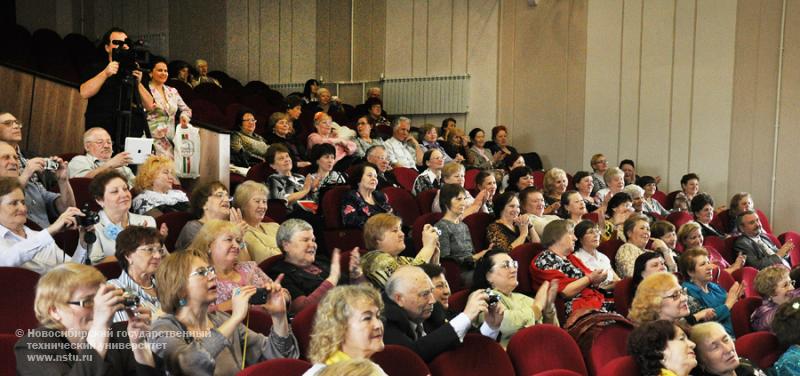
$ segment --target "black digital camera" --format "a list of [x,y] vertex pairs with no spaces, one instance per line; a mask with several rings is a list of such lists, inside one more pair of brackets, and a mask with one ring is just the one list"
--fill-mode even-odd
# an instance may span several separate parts
[[99,222],[99,217],[98,212],[90,210],[88,203],[85,203],[81,209],[81,213],[85,216],[79,217],[79,225],[85,228],[93,225]]
[[127,309],[132,309],[136,308],[139,304],[141,299],[137,296],[130,294],[126,293],[123,297],[123,302],[122,302],[126,310]]
[[[150,63],[150,53],[145,47],[145,42],[141,40],[133,41],[128,38],[123,41],[117,40],[112,41],[112,44],[118,46],[112,50],[112,60],[119,63],[119,67],[118,74],[122,77],[128,77],[132,75],[133,71],[138,70],[147,73],[142,67],[148,67]],[[128,50],[123,47],[128,45]]]
[[493,306],[497,304],[498,303],[500,298],[498,294],[493,291],[489,288],[486,288],[485,292],[487,293],[488,297],[487,302],[489,306]]
[[262,305],[266,303],[268,299],[268,292],[266,288],[257,288],[255,294],[251,296],[249,300],[249,304],[254,305]]

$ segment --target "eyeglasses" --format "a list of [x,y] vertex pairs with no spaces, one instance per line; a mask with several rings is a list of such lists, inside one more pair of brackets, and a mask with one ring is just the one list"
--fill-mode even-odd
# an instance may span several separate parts
[[229,199],[230,197],[228,193],[223,191],[222,191],[212,194],[211,196],[222,199]]
[[683,296],[687,296],[688,292],[686,288],[683,288],[679,290],[672,294],[667,296],[663,296],[662,298],[665,299],[669,298],[674,300],[678,300]]
[[189,277],[195,276],[195,275],[204,277],[208,277],[210,273],[211,274],[215,274],[215,269],[212,265],[207,267],[201,267],[194,271],[194,272],[190,273]]
[[109,139],[105,139],[107,140],[102,140],[88,141],[88,143],[90,143],[94,144],[98,146],[103,146],[107,144],[109,145],[113,145],[113,141]]
[[9,120],[1,122],[0,123],[1,124],[5,126],[9,126],[13,128],[19,128],[19,129],[23,128],[23,123],[17,120]]
[[78,301],[68,301],[67,303],[71,305],[76,305],[82,308],[93,308],[94,304],[94,296],[89,296],[82,300]]
[[505,269],[518,269],[519,264],[518,261],[514,260],[507,260],[505,261],[500,263],[493,266],[493,267],[497,267]]
[[606,164],[609,162],[606,160],[599,160],[594,163],[596,164]]
[[257,119],[242,119],[243,122],[251,122],[255,124],[256,122],[257,124]]
[[165,246],[163,245],[159,245],[157,246],[144,247],[139,247],[134,251],[141,251],[145,253],[150,256],[155,255],[153,254],[158,254],[162,256],[166,255],[168,252]]

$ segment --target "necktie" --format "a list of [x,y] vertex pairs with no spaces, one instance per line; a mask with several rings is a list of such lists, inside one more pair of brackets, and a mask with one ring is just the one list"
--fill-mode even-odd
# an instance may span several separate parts
[[424,330],[423,325],[424,324],[420,323],[416,325],[415,329],[416,339],[418,339],[422,338],[425,334]]

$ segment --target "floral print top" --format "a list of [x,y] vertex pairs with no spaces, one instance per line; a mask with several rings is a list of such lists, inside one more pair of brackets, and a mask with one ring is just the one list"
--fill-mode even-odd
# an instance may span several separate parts
[[372,193],[375,205],[368,204],[357,190],[352,190],[343,197],[342,204],[342,221],[345,227],[358,228],[363,228],[369,217],[379,213],[392,213],[393,209],[389,203],[387,197],[380,191],[375,191]]

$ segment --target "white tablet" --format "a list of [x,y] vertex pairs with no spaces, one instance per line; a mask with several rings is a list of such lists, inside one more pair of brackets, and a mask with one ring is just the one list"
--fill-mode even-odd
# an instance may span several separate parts
[[153,138],[141,138],[127,137],[125,140],[125,151],[129,153],[133,164],[140,164],[144,163],[148,156],[152,154]]

